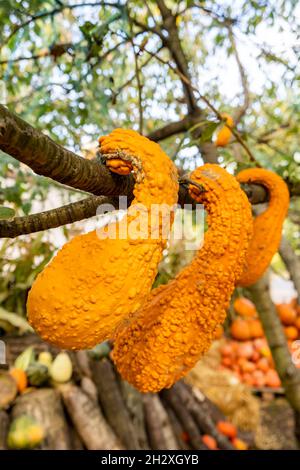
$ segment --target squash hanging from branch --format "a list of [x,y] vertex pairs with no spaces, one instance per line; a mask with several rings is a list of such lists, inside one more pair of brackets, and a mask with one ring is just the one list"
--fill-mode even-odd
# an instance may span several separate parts
[[[226,147],[230,141],[232,136],[232,132],[230,128],[224,124],[221,128],[217,134],[215,144],[218,147]],[[222,113],[221,115],[225,122],[227,124],[231,127],[235,126],[234,125],[234,121],[232,117],[227,113]]]
[[[174,207],[177,201],[178,187],[178,177],[176,167],[157,144],[131,130],[116,129],[110,135],[99,138],[101,156],[111,170],[120,174],[127,174],[132,171],[135,177],[134,200],[123,218],[116,222],[112,222],[98,230],[74,237],[70,242],[66,243],[46,268],[39,274],[30,291],[27,305],[29,320],[31,324],[43,339],[65,349],[85,349],[113,336],[115,328],[132,312],[138,309],[151,289],[168,235],[172,224]],[[164,206],[164,214],[158,218],[156,226],[150,226],[149,210],[153,204]]]
[[204,191],[195,186],[190,186],[190,192],[196,201],[203,204],[207,211],[209,228],[204,237],[204,244],[190,264],[170,282],[153,290],[144,305],[117,330],[113,353],[113,359],[122,377],[142,392],[156,392],[171,385],[186,374],[194,366],[196,362],[208,349],[214,337],[216,329],[224,321],[228,304],[236,282],[240,278],[244,265],[253,226],[250,203],[234,177],[217,165],[207,164],[192,172],[191,179],[203,187]]
[[254,226],[253,237],[250,244],[246,260],[246,266],[242,275],[236,285],[245,287],[253,284],[264,274],[279,246],[281,238],[283,224],[289,207],[289,192],[286,184],[280,176],[269,170],[258,168],[250,168],[240,172],[236,177],[239,183],[249,183],[261,184],[268,190],[269,196],[269,202],[266,210],[254,218]]

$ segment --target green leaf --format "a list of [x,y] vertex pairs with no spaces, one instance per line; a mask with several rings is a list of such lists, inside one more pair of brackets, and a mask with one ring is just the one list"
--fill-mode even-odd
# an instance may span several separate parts
[[219,123],[217,122],[209,122],[205,127],[201,135],[200,142],[206,142],[210,140],[217,127],[219,126]]
[[6,311],[5,309],[1,308],[0,309],[0,319],[9,323],[13,326],[20,329],[23,332],[33,332],[33,329],[25,319],[19,315],[13,312]]
[[15,213],[14,209],[10,208],[11,207],[0,206],[0,220],[7,219],[12,219],[15,215]]

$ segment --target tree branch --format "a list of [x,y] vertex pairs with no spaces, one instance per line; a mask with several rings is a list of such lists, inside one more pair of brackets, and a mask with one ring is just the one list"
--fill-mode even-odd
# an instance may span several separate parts
[[53,140],[30,125],[6,109],[4,106],[0,105],[0,149],[28,166],[36,173],[53,179],[66,185],[89,192],[96,195],[104,195],[109,196],[123,194],[131,194],[134,183],[133,178],[127,178],[111,173],[107,167],[99,164],[96,160],[87,160],[66,149],[53,141]]
[[257,167],[261,166],[246,143],[244,141],[240,134],[235,127],[233,127],[226,123],[221,114],[207,98],[199,92],[199,90],[191,84],[190,80],[175,67],[169,62],[163,59],[151,51],[145,49],[146,52],[151,55],[156,57],[158,61],[167,66],[172,70],[180,77],[182,81],[184,81],[189,84],[190,87],[196,92],[198,96],[202,101],[206,103],[207,107],[214,113],[219,120],[224,122],[224,126],[228,127],[237,140],[244,149],[248,156],[251,162],[255,163]]
[[103,204],[112,204],[117,210],[118,206],[118,198],[109,198],[102,196],[92,196],[83,200],[54,209],[23,217],[17,217],[12,220],[0,220],[0,238],[14,238],[21,235],[33,233],[61,226],[91,217],[95,215],[98,207]]
[[143,134],[143,127],[144,119],[143,115],[142,96],[142,90],[143,86],[141,81],[140,72],[141,68],[140,70],[138,59],[138,54],[135,49],[135,46],[133,38],[133,31],[132,24],[130,16],[129,15],[130,37],[130,41],[134,58],[135,70],[135,76],[137,85],[138,95],[138,99],[139,121],[139,132],[142,136]]
[[153,141],[158,142],[174,135],[188,131],[190,127],[191,127],[199,122],[199,116],[188,115],[182,119],[182,120],[170,123],[150,133],[147,137]]
[[274,361],[276,369],[278,373],[285,391],[287,400],[298,415],[300,412],[300,371],[296,369],[291,357],[288,347],[286,338],[278,315],[270,297],[269,288],[269,277],[266,273],[257,283],[249,288],[254,302],[257,308]]
[[188,68],[188,64],[180,41],[176,24],[176,16],[173,15],[171,11],[166,5],[164,0],[157,0],[157,5],[161,13],[163,22],[163,26],[168,33],[167,37],[163,36],[161,37],[163,43],[169,50],[176,65],[178,69],[184,76],[188,78],[188,81],[182,81],[182,83],[187,102],[189,112],[194,112],[197,108],[197,101],[194,95],[193,89],[190,85],[191,78],[189,72]]
[[250,97],[248,81],[246,73],[243,65],[240,59],[236,44],[235,37],[233,33],[232,26],[230,23],[227,27],[229,35],[229,38],[233,51],[239,71],[242,86],[243,90],[243,98],[244,98],[242,106],[238,108],[234,116],[234,121],[237,125],[246,112],[250,104]]
[[76,46],[71,43],[58,43],[49,47],[48,49],[40,50],[40,52],[34,55],[27,57],[21,56],[14,59],[8,59],[0,61],[0,65],[15,63],[23,61],[32,60],[36,60],[42,58],[51,56],[55,59],[66,53],[71,49],[72,49]]

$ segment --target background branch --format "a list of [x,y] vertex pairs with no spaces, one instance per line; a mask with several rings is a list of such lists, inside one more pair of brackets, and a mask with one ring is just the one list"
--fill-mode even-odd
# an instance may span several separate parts
[[235,37],[232,29],[232,25],[230,23],[227,27],[229,35],[229,38],[239,71],[242,86],[243,90],[243,102],[242,106],[237,109],[234,117],[234,121],[237,125],[246,112],[250,104],[250,97],[248,81],[247,76],[239,55],[237,48]]
[[163,28],[167,31],[168,35],[161,37],[162,41],[165,46],[170,52],[173,59],[178,69],[184,76],[188,78],[188,81],[181,80],[186,99],[189,112],[193,112],[197,107],[197,101],[194,94],[193,90],[190,84],[191,79],[188,68],[188,64],[180,41],[176,24],[176,16],[172,14],[172,12],[166,5],[164,0],[157,0],[157,5],[161,13],[163,22],[162,24]]
[[27,216],[21,217],[17,217],[12,220],[0,220],[0,238],[14,238],[18,236],[37,232],[52,228],[58,227],[94,216],[96,213],[98,207],[102,204],[112,204],[117,210],[118,206],[118,198],[110,198],[102,196],[92,196],[83,200],[66,205],[58,208]]
[[[269,287],[269,277],[267,273],[254,285],[248,289],[257,308],[263,327],[272,355],[275,365],[285,391],[287,399],[294,410],[296,417],[300,414],[300,372],[293,363],[281,322],[270,296]],[[298,439],[300,437],[298,428]]]

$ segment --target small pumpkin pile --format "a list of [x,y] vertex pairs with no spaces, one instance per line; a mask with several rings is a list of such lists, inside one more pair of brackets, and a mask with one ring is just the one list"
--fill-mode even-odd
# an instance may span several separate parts
[[236,319],[232,322],[230,330],[231,335],[235,340],[242,341],[247,341],[252,340],[258,338],[262,338],[264,335],[263,329],[256,310],[255,305],[251,301],[244,297],[240,297],[235,300],[234,305],[234,310],[238,315]]
[[[275,368],[269,347],[264,335],[263,329],[254,304],[248,299],[244,297],[239,297],[235,301],[233,306],[237,316],[232,323],[230,329],[231,338],[227,338],[220,348],[221,356],[221,367],[229,369],[235,373],[242,382],[254,387],[264,387],[277,388],[281,386],[280,380]],[[289,304],[280,304],[275,306],[282,322],[287,339],[290,351],[293,352],[293,342],[300,337],[300,309],[296,302],[294,301]]]
[[300,338],[300,305],[297,305],[296,299],[294,299],[289,303],[282,303],[276,305],[277,312],[283,325],[286,337],[289,343],[296,340]]
[[281,385],[280,380],[274,366],[270,350],[268,346],[265,338],[256,338],[252,340],[244,341],[236,341],[228,338],[220,348],[221,356],[221,368],[229,369],[235,373],[241,382],[256,388],[265,387],[277,388]]
[[[248,450],[249,448],[248,444],[243,440],[238,437],[237,429],[235,425],[228,421],[218,421],[216,427],[219,433],[228,438],[231,442],[233,446],[236,450]],[[208,434],[204,434],[202,437],[202,441],[208,449],[213,450],[220,450],[217,445],[216,439],[212,436]]]

